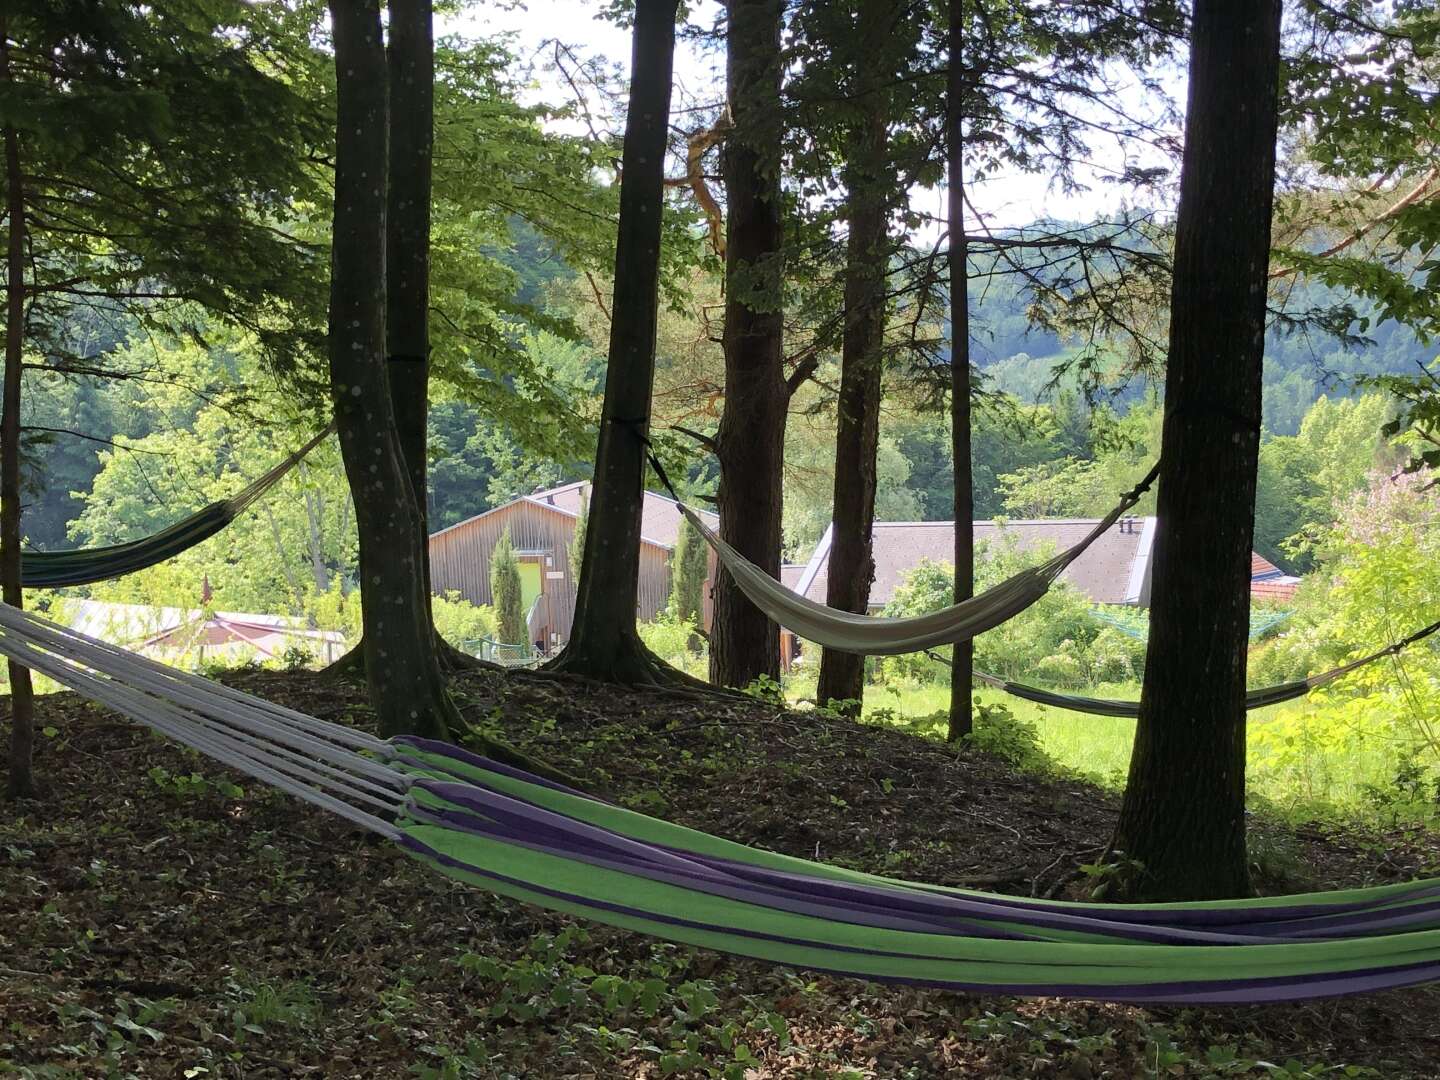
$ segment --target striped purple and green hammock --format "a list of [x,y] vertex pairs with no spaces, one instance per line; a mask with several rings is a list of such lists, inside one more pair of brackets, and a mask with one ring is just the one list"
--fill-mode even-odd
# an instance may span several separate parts
[[681,943],[818,971],[974,992],[1073,997],[1141,1003],[1227,1004],[1289,1001],[1397,988],[1440,979],[1440,880],[1304,895],[1189,904],[1105,905],[1018,898],[895,880],[762,851],[630,811],[445,744],[403,737],[394,760],[413,780],[398,842],[405,850],[440,872],[478,887],[557,911]]
[[445,744],[414,738],[383,739],[266,701],[0,604],[0,653],[223,763],[388,838],[443,874],[519,900],[668,940],[812,970],[967,991],[1157,1003],[1223,1004],[1272,1002],[1360,993],[1440,980],[1440,879],[1363,889],[1234,901],[1121,906],[1017,898],[880,877],[756,849],[630,811]]

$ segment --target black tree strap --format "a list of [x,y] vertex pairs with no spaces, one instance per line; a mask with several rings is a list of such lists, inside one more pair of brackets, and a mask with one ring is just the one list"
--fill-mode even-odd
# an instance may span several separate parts
[[1422,629],[1395,643],[1385,650],[1385,654],[1397,654],[1409,646],[1422,640],[1440,631],[1440,620]]
[[684,503],[656,454],[654,446],[645,429],[649,417],[633,418],[613,417],[609,420],[630,430],[645,447],[649,465],[675,502]]
[[1129,491],[1122,499],[1122,503],[1128,506],[1137,503],[1141,498],[1154,484],[1158,478],[1162,460],[1157,459],[1149,471],[1134,488]]

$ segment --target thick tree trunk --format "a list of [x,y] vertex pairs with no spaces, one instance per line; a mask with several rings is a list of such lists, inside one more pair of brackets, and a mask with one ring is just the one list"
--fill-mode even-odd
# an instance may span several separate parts
[[[886,166],[886,118],[881,95],[872,92],[856,104],[866,110],[847,138],[848,231],[844,285],[845,318],[838,403],[831,548],[827,568],[827,606],[856,613],[866,613],[874,571],[872,548],[883,352],[886,311],[885,285],[888,253],[884,170]],[[827,649],[823,650],[816,695],[821,706],[847,703],[856,712],[863,695],[865,656]],[[868,20],[864,17],[871,5],[863,5],[860,23],[862,35]]]
[[1194,8],[1185,145],[1175,248],[1169,355],[1157,514],[1163,525],[1155,544],[1151,629],[1134,753],[1113,847],[1144,867],[1128,891],[1137,898],[1165,900],[1235,897],[1249,892],[1245,821],[1245,685],[1253,516],[1260,432],[1261,369],[1276,140],[1280,0],[1199,0]]
[[[951,428],[954,504],[954,600],[958,603],[971,597],[974,589],[973,474],[971,445],[970,358],[968,295],[968,245],[964,222],[965,199],[962,127],[967,86],[963,64],[964,24],[964,0],[951,0],[949,10],[947,109],[948,145],[948,177],[947,210],[949,233],[948,263],[950,292],[951,386]],[[951,698],[947,740],[954,741],[972,732],[973,639],[953,645],[951,667]]]
[[[429,343],[428,335],[430,238],[434,107],[434,55],[431,0],[389,0],[387,65],[389,82],[388,196],[386,250],[387,282],[386,336],[390,394],[401,445],[423,530],[427,520],[427,450]],[[429,575],[428,558],[424,560],[427,604]]]
[[640,641],[636,625],[642,506],[649,416],[654,372],[664,171],[670,104],[677,0],[636,0],[631,80],[622,158],[620,206],[608,363],[600,435],[585,537],[584,557],[571,638],[550,669],[624,683],[667,681],[668,675]]
[[[7,193],[6,212],[8,226],[6,332],[2,406],[0,412],[0,507],[0,592],[6,605],[23,607],[21,575],[20,401],[22,386],[25,303],[25,209],[18,133],[11,127],[4,128]],[[7,792],[15,798],[33,797],[37,792],[33,769],[34,721],[33,690],[29,668],[8,660],[11,732]],[[10,80],[9,51],[0,27],[0,62],[5,80]]]
[[[430,240],[434,113],[434,54],[432,0],[391,0],[386,58],[389,83],[388,123],[387,276],[387,373],[396,426],[426,545],[423,563],[425,607],[430,619],[432,594],[428,548],[428,494],[427,471],[429,347],[428,333]],[[448,671],[495,666],[463,653],[435,635],[441,668]],[[364,640],[328,668],[332,674],[361,677],[366,669]]]
[[[783,374],[782,235],[780,168],[781,11],[781,0],[730,0],[728,7],[727,72],[729,106],[734,125],[722,155],[727,198],[726,301],[724,317],[725,407],[715,441],[720,473],[718,496],[721,536],[747,558],[778,580],[782,530],[782,467],[789,394]],[[716,573],[711,635],[711,681],[721,686],[745,687],[761,675],[779,680],[779,627],[745,598],[723,567]]]
[[460,719],[444,688],[431,629],[424,582],[425,538],[395,421],[386,364],[386,61],[377,0],[331,0],[337,75],[337,135],[329,340],[331,387],[342,453],[356,508],[364,629],[364,660],[371,697],[385,735],[412,733],[445,739]]

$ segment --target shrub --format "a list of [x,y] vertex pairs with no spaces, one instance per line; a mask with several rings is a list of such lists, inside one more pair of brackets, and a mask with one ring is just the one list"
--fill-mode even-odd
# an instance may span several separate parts
[[496,639],[498,632],[498,621],[495,608],[488,605],[476,605],[463,598],[459,592],[452,590],[443,595],[432,598],[433,619],[436,630],[444,640],[459,649],[473,652],[481,639]]
[[692,643],[701,640],[692,622],[674,619],[667,612],[651,622],[638,624],[637,629],[643,643],[660,658],[671,665],[697,677],[704,677],[708,670],[708,655],[703,647],[698,650],[692,648]]

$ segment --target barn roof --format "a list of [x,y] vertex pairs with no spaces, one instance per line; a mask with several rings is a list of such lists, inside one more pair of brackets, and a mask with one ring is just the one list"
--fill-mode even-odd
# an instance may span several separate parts
[[[577,481],[521,497],[432,534],[438,536],[467,526],[490,515],[505,511],[519,503],[526,503],[573,518],[578,517],[583,501],[589,497],[591,481]],[[643,543],[672,551],[678,539],[682,517],[678,505],[673,499],[647,490],[644,494],[641,531]],[[713,527],[718,527],[718,517],[709,511],[696,510],[700,517]]]
[[[1128,518],[1107,530],[1061,575],[1094,602],[1110,604],[1143,603],[1150,551],[1154,535],[1154,518]],[[869,594],[872,608],[886,605],[908,572],[923,560],[954,564],[954,522],[932,522],[875,522],[872,531],[876,575]],[[973,522],[975,542],[997,546],[1012,541],[1022,553],[1049,545],[1057,552],[1076,544],[1099,524],[1099,518],[986,521]],[[832,527],[827,530],[793,589],[815,601],[825,603]]]

